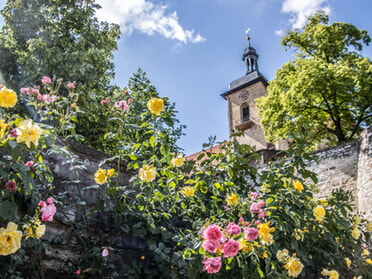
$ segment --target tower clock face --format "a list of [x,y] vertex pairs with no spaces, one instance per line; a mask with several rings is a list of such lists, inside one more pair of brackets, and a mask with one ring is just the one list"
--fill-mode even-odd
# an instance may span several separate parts
[[238,98],[240,102],[241,101],[243,102],[248,100],[250,93],[246,88],[245,91],[244,89],[241,93],[240,91]]

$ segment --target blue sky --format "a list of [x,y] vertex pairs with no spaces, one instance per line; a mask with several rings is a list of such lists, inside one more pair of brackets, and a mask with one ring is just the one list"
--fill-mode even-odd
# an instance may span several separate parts
[[[187,125],[186,134],[178,143],[187,155],[201,150],[202,144],[208,141],[208,137],[216,135],[218,141],[228,140],[227,108],[225,100],[219,95],[226,91],[230,82],[244,75],[244,65],[241,57],[247,44],[245,31],[250,27],[251,43],[259,55],[259,70],[269,81],[274,78],[275,72],[286,62],[293,58],[293,52],[285,52],[280,43],[281,36],[288,30],[302,27],[306,16],[310,15],[321,8],[329,14],[331,22],[348,22],[368,31],[372,37],[372,22],[371,18],[372,0],[206,0],[152,0],[95,0],[104,8],[97,14],[100,19],[119,23],[123,34],[118,44],[118,50],[115,54],[116,79],[112,82],[124,87],[139,66],[143,69],[161,96],[168,97],[176,104],[177,116],[181,123]],[[363,56],[372,57],[372,45],[364,49]],[[0,9],[4,6],[5,0],[0,0]]]

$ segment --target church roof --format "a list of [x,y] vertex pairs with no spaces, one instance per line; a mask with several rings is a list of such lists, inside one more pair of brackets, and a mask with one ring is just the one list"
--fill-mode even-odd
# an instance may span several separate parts
[[221,95],[225,100],[228,95],[229,95],[246,87],[252,84],[256,83],[260,81],[266,86],[268,85],[268,82],[266,78],[258,71],[252,71],[241,77],[231,82],[227,91],[221,94]]

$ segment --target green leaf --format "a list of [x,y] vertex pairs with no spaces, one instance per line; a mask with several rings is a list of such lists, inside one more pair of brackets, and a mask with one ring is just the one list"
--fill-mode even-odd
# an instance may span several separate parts
[[15,218],[17,211],[17,205],[13,202],[5,200],[0,203],[0,216],[5,220],[12,220]]

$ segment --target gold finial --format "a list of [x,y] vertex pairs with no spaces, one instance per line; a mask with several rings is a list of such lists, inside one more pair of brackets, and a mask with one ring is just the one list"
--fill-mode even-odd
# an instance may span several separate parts
[[248,28],[246,31],[246,35],[247,35],[246,39],[249,40],[250,40],[250,36],[249,33],[251,29],[252,28]]

